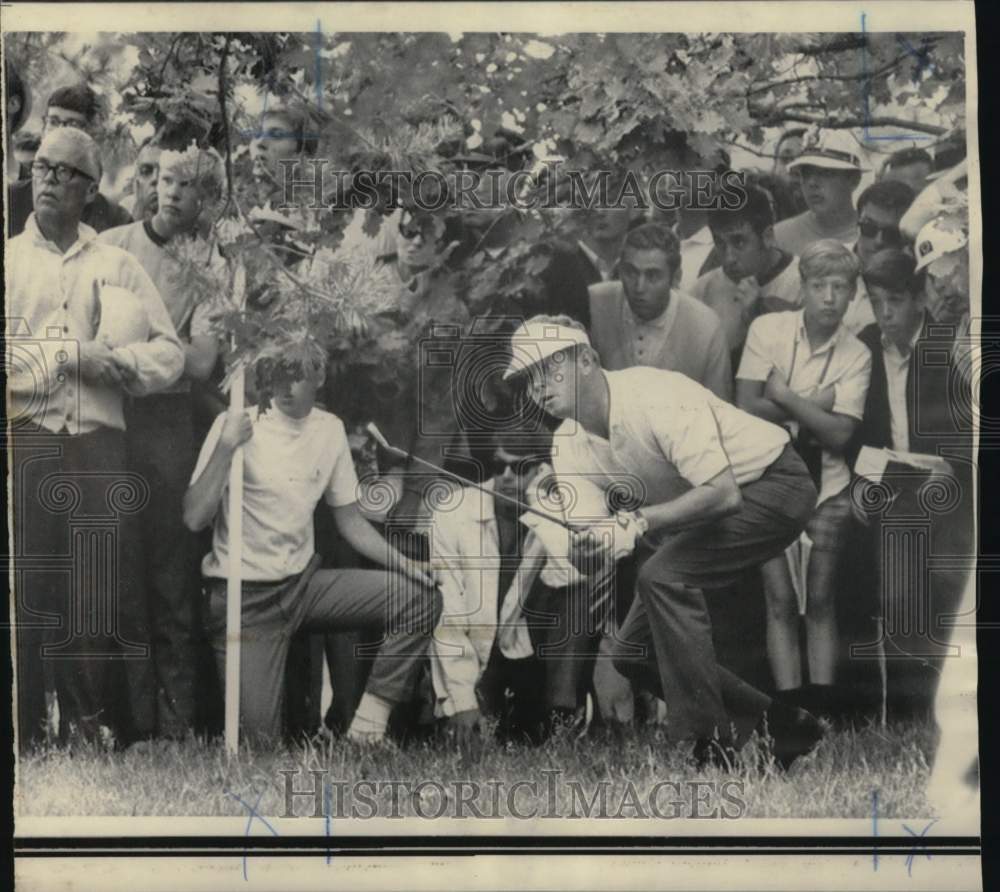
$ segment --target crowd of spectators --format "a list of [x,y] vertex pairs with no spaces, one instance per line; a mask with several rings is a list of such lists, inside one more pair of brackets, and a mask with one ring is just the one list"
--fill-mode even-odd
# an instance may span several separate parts
[[[225,190],[220,154],[161,131],[138,147],[130,195],[122,205],[103,194],[98,94],[85,83],[61,87],[47,97],[40,137],[20,130],[30,111],[29,91],[9,69],[7,166],[8,394],[14,487],[19,745],[29,748],[48,735],[130,743],[219,731],[225,648],[225,582],[229,555],[228,467],[238,448],[244,454],[242,712],[245,730],[260,737],[339,732],[362,741],[436,728],[454,736],[480,732],[492,715],[502,736],[539,741],[559,726],[624,728],[644,718],[683,731],[690,692],[645,685],[626,659],[636,598],[681,600],[691,585],[654,586],[649,569],[626,548],[611,572],[589,572],[557,560],[518,504],[539,504],[560,461],[554,404],[536,400],[549,439],[541,441],[508,413],[528,404],[513,390],[486,439],[456,429],[452,455],[417,429],[422,395],[408,379],[372,414],[409,453],[464,478],[459,508],[428,509],[425,466],[380,452],[379,470],[396,485],[394,512],[374,517],[359,506],[358,452],[340,415],[355,413],[349,380],[330,380],[325,356],[292,362],[267,412],[228,413],[219,391],[225,351],[209,304],[184,287],[176,247],[200,243],[207,265],[226,266],[207,234]],[[967,348],[971,318],[967,211],[939,193],[962,194],[964,162],[915,147],[891,153],[864,189],[867,156],[851,132],[795,129],[777,141],[773,169],[750,179],[743,205],[654,218],[634,207],[581,212],[587,222],[575,243],[553,243],[541,287],[522,308],[525,321],[539,314],[580,335],[610,375],[640,368],[678,373],[711,393],[705,405],[725,405],[723,441],[764,450],[742,412],[785,430],[817,493],[802,535],[786,549],[728,579],[710,599],[720,663],[747,661],[727,624],[744,622],[751,642],[756,604],[767,667],[757,680],[774,700],[838,722],[866,715],[913,718],[928,714],[974,544],[971,385]],[[413,301],[435,300],[429,262],[456,235],[438,219],[406,210],[391,215],[375,239],[352,220],[344,239],[361,245]],[[250,147],[262,208],[271,216],[277,163],[313,149],[295,112],[272,107]],[[934,485],[951,494],[929,511],[919,556],[952,558],[946,572],[903,574],[893,525],[905,505],[921,507]],[[490,211],[467,221],[494,262],[513,247],[511,230]],[[65,559],[81,541],[112,554],[71,574],[40,558]],[[522,164],[508,139],[498,138],[469,164]],[[687,667],[660,672],[703,672],[711,637],[691,643]],[[321,720],[319,683],[325,653],[334,703]],[[452,306],[450,319],[468,333],[480,321]],[[872,692],[860,665],[889,667]],[[881,478],[868,467],[881,454]]]

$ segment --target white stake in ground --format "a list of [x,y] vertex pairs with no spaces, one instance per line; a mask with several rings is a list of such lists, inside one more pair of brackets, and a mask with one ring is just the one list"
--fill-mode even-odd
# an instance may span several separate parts
[[[227,575],[225,685],[225,713],[224,734],[227,754],[236,755],[239,745],[242,628],[241,623],[242,594],[243,508],[244,450],[242,445],[235,450],[230,468],[228,496],[229,548]],[[242,413],[245,407],[245,367],[241,362],[232,375],[229,394],[230,411]],[[238,263],[232,273],[232,287],[234,302],[243,310],[246,304],[245,267]]]
[[[242,541],[244,452],[242,444],[235,450],[229,472],[228,509],[229,543],[227,577],[225,690],[225,745],[228,753],[236,754],[239,744],[240,700],[242,573]],[[240,367],[233,376],[230,391],[230,411],[242,413],[244,409],[244,370]]]

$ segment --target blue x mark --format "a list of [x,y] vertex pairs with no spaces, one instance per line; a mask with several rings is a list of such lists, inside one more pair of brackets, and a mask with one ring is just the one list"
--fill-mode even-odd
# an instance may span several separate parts
[[[918,853],[922,851],[928,860],[931,860],[931,855],[927,850],[927,843],[925,841],[916,843],[912,848],[909,855],[907,856],[906,861],[908,876],[912,876],[912,870],[913,862]],[[925,826],[922,831],[918,833],[905,824],[902,825],[905,830],[917,840],[924,840],[928,831],[938,819],[934,819]]]
[[[249,837],[254,819],[258,820],[266,826],[274,837],[280,836],[279,832],[262,816],[256,811],[264,792],[263,789],[258,795],[253,805],[251,806],[236,794],[226,791],[228,795],[239,802],[248,812],[248,818],[245,835]],[[244,849],[243,860],[243,876],[245,881],[248,881],[247,871],[248,853]]]

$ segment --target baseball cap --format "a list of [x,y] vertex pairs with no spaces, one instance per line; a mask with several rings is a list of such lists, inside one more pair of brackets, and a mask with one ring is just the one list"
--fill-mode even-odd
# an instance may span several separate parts
[[789,169],[804,166],[811,166],[835,170],[864,171],[870,169],[863,165],[858,143],[849,132],[836,130],[809,130],[804,138],[802,152],[788,165]]
[[967,245],[968,238],[959,222],[945,217],[938,217],[923,226],[920,230],[915,241],[915,253],[917,261],[916,270],[921,270],[948,253],[959,250]]
[[544,321],[529,321],[523,323],[511,336],[511,346],[512,358],[502,378],[506,380],[529,369],[550,357],[580,345],[590,346],[590,341],[585,331],[572,327]]

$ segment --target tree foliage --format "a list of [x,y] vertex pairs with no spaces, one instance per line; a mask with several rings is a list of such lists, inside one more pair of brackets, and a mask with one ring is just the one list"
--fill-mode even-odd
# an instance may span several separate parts
[[[538,289],[553,239],[572,236],[578,221],[571,213],[506,210],[493,221],[510,229],[510,247],[498,260],[482,251],[482,229],[458,252],[446,244],[437,263],[408,288],[343,249],[340,242],[351,215],[345,211],[302,211],[295,232],[295,262],[250,214],[254,200],[245,145],[260,124],[242,102],[250,86],[307,115],[318,143],[316,154],[338,168],[446,172],[456,168],[455,153],[473,149],[502,126],[517,133],[523,152],[539,147],[564,159],[565,168],[626,168],[644,176],[655,170],[717,163],[720,151],[739,146],[766,157],[774,128],[797,123],[863,131],[889,125],[934,138],[965,123],[964,51],[962,33],[770,34],[533,34],[469,33],[453,36],[440,33],[130,33],[79,51],[70,66],[117,98],[118,125],[183,125],[225,154],[229,181],[226,207],[217,224],[216,238],[245,271],[248,293],[263,298],[245,307],[232,306],[219,320],[236,345],[232,360],[328,352],[338,363],[364,365],[376,380],[401,374],[412,357],[414,341],[431,322],[493,311],[513,312]],[[42,78],[60,35],[9,35],[8,53],[34,79]],[[373,233],[391,211],[392,194],[383,193],[365,225]],[[107,83],[115,53],[127,62],[120,83]],[[443,218],[462,217],[461,210],[443,210]]]

